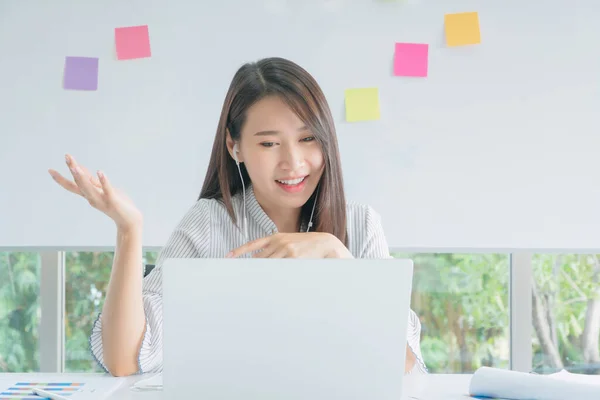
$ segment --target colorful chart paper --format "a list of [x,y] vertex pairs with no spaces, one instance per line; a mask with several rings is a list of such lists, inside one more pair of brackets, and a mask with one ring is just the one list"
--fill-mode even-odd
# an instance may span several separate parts
[[51,392],[67,397],[72,396],[77,392],[80,392],[85,383],[71,382],[17,382],[17,383],[3,390],[0,394],[0,400],[12,400],[16,399],[25,400],[51,400],[48,398],[36,395],[31,389],[35,387],[46,391]]

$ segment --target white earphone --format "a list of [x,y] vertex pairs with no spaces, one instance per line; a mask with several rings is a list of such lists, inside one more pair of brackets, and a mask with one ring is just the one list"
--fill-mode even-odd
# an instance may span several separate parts
[[247,221],[246,203],[245,196],[245,185],[238,159],[237,154],[239,152],[239,148],[236,142],[233,147],[233,157],[236,163],[241,181],[242,182],[243,194],[244,211],[243,218],[243,227],[245,238],[246,243],[248,242],[249,238],[248,234]]
[[233,157],[237,165],[238,164],[239,166],[239,162],[238,159],[237,154],[239,151],[238,145],[236,142],[233,147]]
[[[242,183],[243,193],[244,213],[243,217],[244,227],[243,226],[246,242],[248,242],[249,235],[248,237],[247,219],[246,203],[245,194],[245,186],[243,177],[240,166],[239,167],[239,162],[237,154],[239,151],[238,143],[236,142],[233,147],[233,157],[236,163],[241,181]],[[310,232],[309,231],[313,224],[312,222],[317,201],[319,187],[317,187],[317,196],[315,196],[315,201],[314,201],[309,222],[307,226],[306,232]]]

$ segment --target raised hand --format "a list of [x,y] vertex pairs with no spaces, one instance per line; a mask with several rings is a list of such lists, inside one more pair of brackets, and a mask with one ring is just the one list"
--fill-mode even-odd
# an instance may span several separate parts
[[140,228],[143,223],[143,218],[142,214],[128,197],[121,191],[113,187],[104,173],[98,170],[97,175],[93,175],[83,166],[78,164],[72,156],[66,154],[65,159],[73,178],[73,181],[64,177],[58,172],[52,169],[48,171],[54,180],[65,189],[86,199],[91,206],[104,213],[114,221],[118,228],[126,230]]

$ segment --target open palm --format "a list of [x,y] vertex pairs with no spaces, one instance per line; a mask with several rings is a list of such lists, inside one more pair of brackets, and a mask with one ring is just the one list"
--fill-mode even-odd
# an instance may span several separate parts
[[74,180],[67,179],[58,172],[49,168],[49,173],[56,182],[65,189],[86,199],[90,205],[110,217],[116,224],[118,228],[128,229],[137,227],[141,225],[143,220],[142,214],[128,196],[121,191],[113,187],[106,176],[99,170],[96,176],[92,175],[86,168],[78,164],[72,156],[66,154],[65,159]]

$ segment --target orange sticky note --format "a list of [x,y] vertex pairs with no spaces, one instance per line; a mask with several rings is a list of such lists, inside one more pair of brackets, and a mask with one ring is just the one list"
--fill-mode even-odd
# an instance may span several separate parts
[[477,12],[463,12],[465,13],[446,14],[444,18],[445,28],[446,42],[448,46],[458,46],[475,44],[479,44],[481,41],[479,20]]
[[142,58],[147,58],[151,56],[150,44],[148,26],[144,24],[143,26],[123,27],[115,29],[115,40],[117,56],[117,60],[124,60]]

